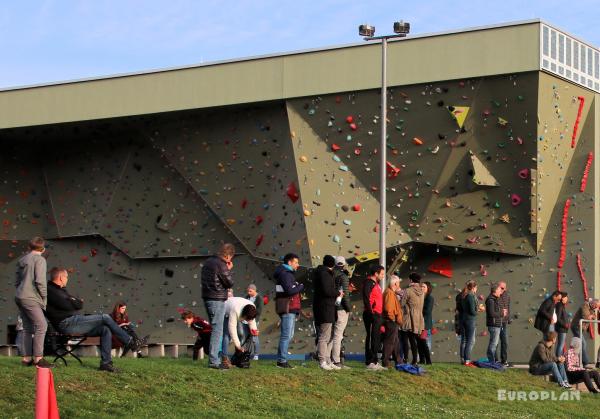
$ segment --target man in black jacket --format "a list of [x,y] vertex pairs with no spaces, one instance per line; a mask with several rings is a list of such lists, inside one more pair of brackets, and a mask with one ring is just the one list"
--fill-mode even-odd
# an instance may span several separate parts
[[500,299],[502,292],[502,288],[497,284],[493,284],[490,293],[485,302],[486,310],[486,326],[488,327],[489,337],[489,342],[487,352],[488,361],[493,363],[496,362],[495,356],[497,347],[499,342],[499,337],[502,325],[502,310],[500,306]]
[[561,292],[557,290],[553,292],[551,296],[544,301],[539,308],[534,323],[534,327],[544,333],[544,338],[549,331],[554,331],[555,326],[557,318],[555,307],[557,303],[561,300]]
[[[510,299],[510,294],[507,288],[507,283],[504,281],[499,281],[498,285],[502,290],[499,302],[503,314],[502,319],[502,324],[500,332],[500,359],[503,366],[510,367],[508,360],[508,327],[511,322]],[[495,359],[499,359],[497,355]]]
[[569,327],[569,318],[566,307],[568,303],[568,295],[565,291],[561,291],[561,301],[556,304],[557,321],[555,325],[555,330],[558,334],[556,346],[556,356],[564,355],[564,348]]
[[346,261],[343,256],[337,256],[335,260],[336,264],[334,268],[334,278],[337,290],[343,293],[341,298],[339,297],[336,298],[336,319],[333,326],[332,339],[329,344],[331,355],[332,364],[341,368],[351,368],[342,364],[341,359],[341,350],[344,333],[348,320],[349,314],[351,310],[349,295],[349,280]]
[[317,330],[318,341],[317,346],[317,351],[320,367],[325,370],[340,369],[340,367],[332,366],[330,357],[331,353],[328,349],[331,338],[332,326],[335,321],[335,299],[340,293],[336,290],[333,271],[335,264],[335,259],[330,255],[326,255],[323,259],[323,265],[318,266],[314,272],[313,278],[314,294],[313,310],[314,316],[314,320]]
[[46,314],[52,325],[59,331],[64,333],[81,334],[92,337],[100,336],[100,344],[101,363],[99,369],[108,372],[115,372],[119,371],[113,366],[111,355],[113,333],[126,349],[136,353],[144,342],[138,342],[121,328],[108,314],[90,315],[81,315],[76,313],[83,308],[83,300],[69,294],[66,289],[68,281],[68,271],[63,268],[54,268],[51,272],[51,281],[48,285],[48,298]]
[[222,346],[225,314],[225,310],[224,306],[228,296],[228,290],[232,288],[234,283],[232,276],[232,272],[233,264],[232,260],[235,254],[235,248],[232,244],[226,243],[221,246],[217,254],[209,259],[203,264],[201,272],[202,296],[212,329],[209,348],[209,368],[221,369],[225,369],[229,368],[229,361],[224,353],[223,356],[223,363],[221,363],[220,354],[220,350]]

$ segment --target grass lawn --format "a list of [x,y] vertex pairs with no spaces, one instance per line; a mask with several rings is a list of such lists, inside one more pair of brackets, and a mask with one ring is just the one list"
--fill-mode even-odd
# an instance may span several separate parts
[[[463,367],[456,364],[437,364],[427,368],[427,376],[418,377],[394,371],[366,371],[361,363],[348,363],[353,369],[338,371],[321,371],[315,362],[307,362],[293,370],[275,368],[273,361],[255,361],[249,370],[232,369],[228,371],[208,370],[206,360],[194,363],[189,359],[117,359],[114,364],[123,372],[114,374],[97,371],[98,358],[86,358],[83,367],[74,362],[53,370],[61,418],[95,418],[136,417],[173,418],[219,417],[341,417],[345,418],[380,417],[474,417],[535,418],[544,417],[585,418],[600,417],[600,397],[582,392],[580,401],[497,401],[497,390],[554,390],[557,398],[563,392],[556,384],[544,382],[542,378],[530,376],[525,370],[511,369],[504,373]],[[33,416],[35,393],[35,368],[21,366],[17,357],[0,357],[0,418],[29,418]]]

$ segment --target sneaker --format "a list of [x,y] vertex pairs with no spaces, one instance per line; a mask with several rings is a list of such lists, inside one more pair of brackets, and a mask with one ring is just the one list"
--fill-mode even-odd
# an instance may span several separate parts
[[385,370],[389,369],[385,367],[378,363],[376,364],[375,365],[376,369],[379,370]]
[[465,361],[464,366],[473,368],[477,368],[477,366],[470,361]]
[[287,362],[277,362],[276,366],[279,368],[281,368],[294,369],[295,367],[291,365]]
[[507,362],[503,362],[502,365],[503,367],[507,368],[511,368],[513,365],[511,363]]
[[253,358],[254,361],[258,361],[259,360],[259,356],[258,355],[254,355]]
[[223,369],[228,369],[232,367],[232,365],[229,358],[225,356],[222,358],[222,362],[221,365],[225,368]]
[[223,366],[223,364],[209,364],[208,368],[210,369],[225,370],[230,368],[228,368]]
[[375,371],[379,371],[380,370],[379,366],[380,368],[379,364],[371,363],[368,365],[367,365],[366,369]]
[[101,364],[99,368],[100,371],[104,371],[113,373],[117,373],[120,372],[113,364],[112,362],[108,362],[110,363]]
[[21,361],[21,365],[24,366],[32,366],[34,363],[33,359],[32,359],[28,361],[22,360]]
[[333,369],[331,365],[327,363],[323,362],[321,362],[319,366],[320,366],[321,369],[327,370],[331,370]]
[[50,363],[43,358],[41,358],[38,362],[34,362],[31,364],[39,368],[54,368],[56,364]]
[[131,338],[128,343],[124,346],[123,354],[127,353],[130,349],[133,352],[138,352],[139,348],[140,350],[140,346],[137,339]]
[[137,354],[137,358],[144,358],[144,356],[141,351],[138,351]]
[[340,369],[351,369],[351,367],[344,365],[346,364],[338,363],[337,363],[332,364]]
[[342,368],[342,367],[337,365],[333,363],[329,363],[330,369],[335,370],[341,370]]

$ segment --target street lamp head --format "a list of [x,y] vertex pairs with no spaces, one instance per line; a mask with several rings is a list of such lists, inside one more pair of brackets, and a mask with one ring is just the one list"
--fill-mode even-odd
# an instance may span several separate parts
[[365,37],[373,37],[375,33],[375,27],[367,24],[364,24],[359,26],[359,35]]
[[394,22],[394,31],[396,34],[400,34],[405,35],[409,33],[410,29],[410,23],[408,22],[400,21],[398,22]]

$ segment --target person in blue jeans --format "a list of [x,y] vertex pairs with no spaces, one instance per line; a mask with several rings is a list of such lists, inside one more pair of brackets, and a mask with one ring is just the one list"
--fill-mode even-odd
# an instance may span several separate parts
[[555,326],[555,331],[558,334],[557,343],[555,346],[556,350],[556,356],[565,355],[565,344],[570,322],[569,316],[567,311],[568,297],[568,293],[561,290],[561,300],[557,303],[555,307],[557,318]]
[[502,324],[503,313],[501,308],[500,299],[502,292],[502,288],[497,284],[493,284],[491,288],[491,293],[487,298],[485,303],[486,313],[486,326],[488,327],[489,337],[489,342],[487,350],[487,357],[489,362],[496,363],[496,351],[499,341]]
[[471,367],[475,367],[470,358],[472,349],[475,343],[476,323],[476,317],[478,312],[483,310],[478,307],[476,298],[477,284],[473,279],[467,282],[465,287],[460,295],[461,315],[461,327],[462,331],[461,340],[461,360],[463,360],[465,366]]
[[295,277],[295,273],[299,266],[299,258],[296,254],[290,253],[284,256],[283,264],[278,267],[273,275],[276,282],[276,311],[280,318],[280,337],[277,356],[277,367],[284,368],[293,368],[288,361],[288,354],[289,344],[294,335],[295,324],[296,318],[300,311],[301,307],[301,299],[300,294],[304,289],[304,285],[297,282]]
[[228,297],[228,290],[232,288],[234,284],[232,273],[233,265],[232,261],[235,254],[235,247],[231,244],[227,243],[222,245],[216,255],[211,257],[203,264],[201,272],[202,296],[212,329],[209,347],[209,368],[218,369],[227,369],[231,366],[227,355],[221,353],[224,326],[225,312],[225,302]]
[[557,333],[553,331],[550,331],[545,335],[544,340],[540,341],[533,351],[529,363],[529,372],[533,375],[546,375],[551,373],[561,388],[572,388],[568,381],[564,365],[565,361],[565,356],[556,356],[555,344],[557,339]]
[[118,372],[112,362],[111,352],[113,335],[123,344],[126,349],[136,352],[146,343],[137,340],[124,331],[108,314],[88,315],[77,314],[83,307],[83,300],[69,294],[66,289],[69,278],[67,270],[63,268],[54,268],[51,272],[51,280],[48,284],[48,298],[46,310],[46,315],[53,326],[62,333],[79,334],[93,337],[100,336],[100,351],[101,359],[100,370],[110,372]]

